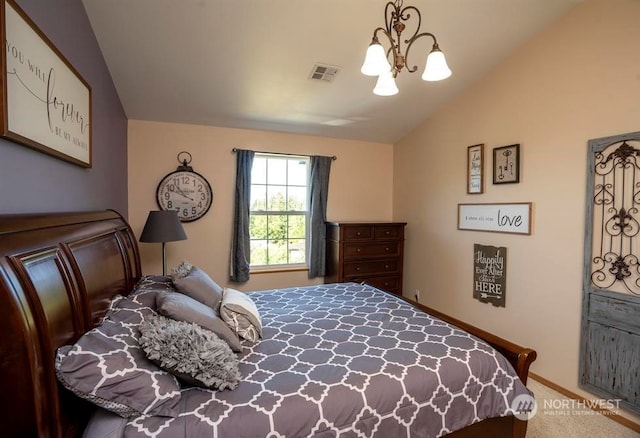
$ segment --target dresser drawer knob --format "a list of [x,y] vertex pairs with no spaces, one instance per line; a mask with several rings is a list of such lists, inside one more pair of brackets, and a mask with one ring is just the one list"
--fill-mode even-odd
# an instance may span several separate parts
[[385,269],[389,269],[389,265],[385,265]]
[[360,271],[362,269],[360,267],[356,267],[356,271]]
[[361,232],[357,232],[356,234],[357,236],[361,236]]
[[390,231],[386,231],[386,233],[384,234],[389,235],[390,233]]
[[362,249],[358,248],[357,247],[356,252],[360,253],[362,251],[360,250]]
[[384,249],[388,252],[391,250],[389,249],[391,248],[387,247]]

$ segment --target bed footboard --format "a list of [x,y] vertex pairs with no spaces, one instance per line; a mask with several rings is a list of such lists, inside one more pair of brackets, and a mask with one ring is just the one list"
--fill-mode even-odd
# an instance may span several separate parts
[[[405,298],[405,300],[424,311],[442,320],[452,324],[484,340],[502,354],[512,365],[523,383],[527,383],[528,376],[530,367],[537,357],[536,350],[520,346],[486,331],[445,314],[429,307]],[[506,417],[486,420],[449,435],[453,438],[494,437],[503,437],[524,438],[526,433],[527,422],[519,420],[514,417]]]

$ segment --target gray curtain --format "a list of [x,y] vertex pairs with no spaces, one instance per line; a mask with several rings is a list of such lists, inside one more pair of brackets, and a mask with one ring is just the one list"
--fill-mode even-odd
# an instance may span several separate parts
[[247,150],[237,150],[235,207],[234,212],[234,225],[232,238],[230,272],[230,280],[236,282],[244,282],[249,279],[250,261],[250,237],[249,228],[250,206],[251,172],[255,152]]
[[324,276],[326,271],[326,262],[325,258],[326,250],[326,245],[325,241],[326,233],[326,216],[330,170],[332,157],[312,156],[310,161],[311,167],[310,175],[309,194],[310,205],[309,209],[310,213],[309,242],[309,270],[308,274],[309,278]]

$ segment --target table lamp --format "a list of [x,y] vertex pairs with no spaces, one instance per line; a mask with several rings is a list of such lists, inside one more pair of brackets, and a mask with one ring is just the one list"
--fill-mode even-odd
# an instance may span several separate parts
[[139,240],[141,242],[158,243],[162,243],[162,253],[163,275],[166,275],[166,263],[165,246],[166,242],[184,240],[188,239],[175,210],[162,210],[160,211],[150,211]]

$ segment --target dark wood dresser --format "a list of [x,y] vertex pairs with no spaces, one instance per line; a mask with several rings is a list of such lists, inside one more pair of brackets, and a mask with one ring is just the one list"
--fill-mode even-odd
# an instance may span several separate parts
[[327,222],[327,233],[326,270],[325,283],[342,282],[363,282],[378,288],[402,296],[404,229],[406,223],[394,222]]

